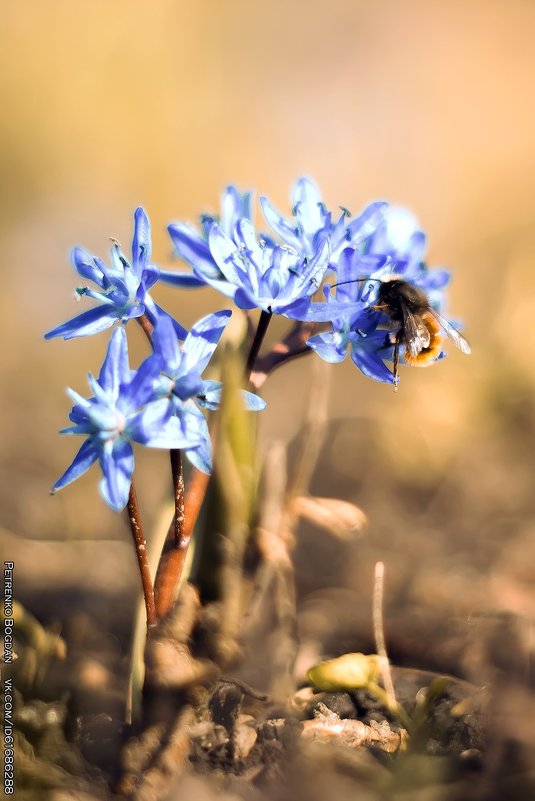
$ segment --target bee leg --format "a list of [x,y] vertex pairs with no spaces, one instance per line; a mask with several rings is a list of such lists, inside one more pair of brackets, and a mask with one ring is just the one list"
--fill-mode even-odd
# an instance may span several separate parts
[[400,335],[396,334],[394,345],[393,360],[393,368],[394,386],[394,390],[396,393],[398,389],[399,377],[398,373],[399,357],[399,336]]

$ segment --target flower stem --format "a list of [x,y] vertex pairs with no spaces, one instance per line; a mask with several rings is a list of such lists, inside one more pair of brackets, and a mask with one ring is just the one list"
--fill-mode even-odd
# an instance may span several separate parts
[[148,317],[145,313],[144,314],[136,318],[136,320],[144,332],[150,344],[152,345],[152,338],[153,326]]
[[175,546],[178,548],[182,547],[183,532],[185,515],[184,506],[184,486],[183,469],[181,451],[177,449],[171,449],[170,454],[171,465],[173,480],[175,506],[174,523]]
[[143,532],[139,507],[134,483],[132,482],[130,488],[127,508],[129,522],[136,552],[141,579],[146,610],[147,622],[148,627],[154,626],[157,620],[154,593],[147,554],[146,541]]
[[179,544],[177,544],[176,531],[176,519],[172,521],[158,567],[155,582],[156,609],[159,620],[169,612],[173,604],[177,586],[180,580],[189,543],[207,490],[209,479],[208,475],[193,468],[184,500],[184,511],[183,524]]
[[272,312],[269,312],[262,310],[259,321],[251,347],[248,356],[246,364],[246,373],[249,377],[253,370],[256,359],[258,355],[270,322],[272,318]]

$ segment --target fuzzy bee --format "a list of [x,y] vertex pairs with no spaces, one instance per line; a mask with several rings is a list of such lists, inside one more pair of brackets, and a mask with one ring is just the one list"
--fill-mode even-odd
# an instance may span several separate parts
[[391,330],[389,335],[390,341],[394,346],[393,365],[394,384],[397,388],[398,379],[399,347],[404,346],[404,359],[410,366],[426,366],[437,358],[440,353],[442,340],[441,331],[465,354],[470,354],[471,349],[467,341],[454,326],[432,308],[427,293],[409,282],[395,276],[381,281],[377,296],[377,302],[372,308],[385,314],[389,321]]

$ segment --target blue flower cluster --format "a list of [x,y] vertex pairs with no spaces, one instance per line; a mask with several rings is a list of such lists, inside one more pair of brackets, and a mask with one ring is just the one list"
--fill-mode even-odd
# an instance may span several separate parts
[[[318,327],[306,344],[327,362],[340,362],[350,353],[352,361],[364,374],[381,382],[394,383],[393,371],[388,365],[393,355],[388,318],[377,305],[378,287],[392,274],[424,291],[433,309],[440,313],[449,274],[443,270],[429,271],[424,262],[426,240],[412,216],[381,201],[370,204],[354,219],[344,207],[335,216],[327,209],[314,182],[302,177],[293,188],[291,217],[283,216],[265,196],[259,202],[270,232],[257,233],[253,222],[252,195],[230,186],[224,191],[220,217],[202,216],[199,229],[182,222],[171,224],[168,229],[177,255],[190,267],[184,272],[161,270],[151,262],[150,224],[144,209],[135,210],[131,260],[127,259],[117,242],[111,250],[111,266],[80,248],[75,248],[71,258],[78,274],[97,288],[80,287],[77,294],[97,301],[97,305],[47,333],[46,338],[71,338],[96,334],[119,323],[112,336],[98,379],[88,376],[92,395],[88,400],[69,390],[75,404],[69,416],[73,425],[61,432],[87,437],[71,465],[54,486],[53,492],[72,482],[98,460],[102,470],[101,493],[108,505],[117,511],[126,505],[134,464],[132,442],[159,448],[182,449],[198,470],[211,471],[211,443],[203,409],[216,409],[221,395],[221,384],[201,378],[231,315],[230,310],[209,314],[188,330],[154,302],[149,292],[158,280],[180,288],[212,286],[243,310],[259,309],[268,316],[276,314]],[[152,326],[152,353],[136,371],[129,368],[125,327],[129,320],[139,318]],[[254,394],[243,392],[247,407],[259,411],[266,404]]]

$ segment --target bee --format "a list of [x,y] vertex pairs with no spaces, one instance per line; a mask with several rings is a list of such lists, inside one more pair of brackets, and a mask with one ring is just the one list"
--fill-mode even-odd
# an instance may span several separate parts
[[442,340],[441,331],[465,354],[470,354],[471,348],[460,332],[435,310],[431,306],[428,296],[424,291],[409,282],[395,276],[381,281],[377,296],[377,302],[372,308],[385,314],[390,324],[390,342],[394,345],[393,364],[394,385],[397,389],[398,379],[399,349],[402,344],[405,348],[404,359],[410,366],[426,366],[436,359],[440,353]]

